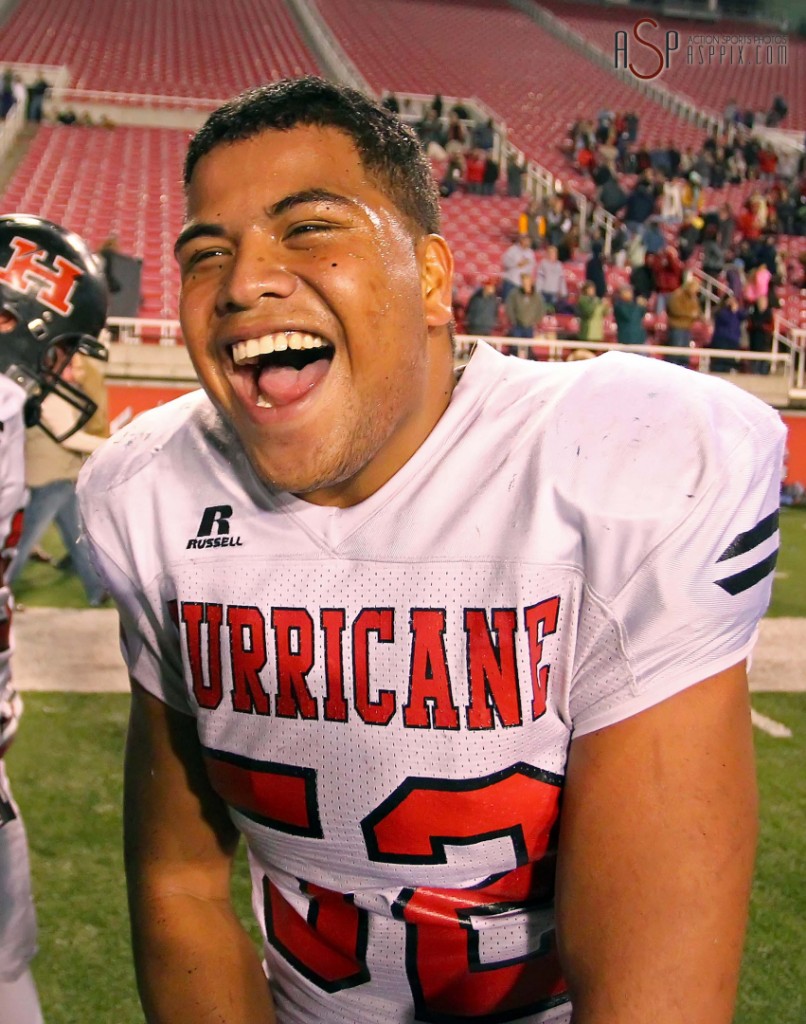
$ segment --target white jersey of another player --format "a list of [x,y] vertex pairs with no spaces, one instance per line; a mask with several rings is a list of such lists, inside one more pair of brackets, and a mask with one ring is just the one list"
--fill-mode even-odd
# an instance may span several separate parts
[[[22,703],[11,682],[11,596],[5,581],[5,575],[21,532],[23,508],[25,502],[23,410],[25,395],[21,388],[0,373],[0,1000],[5,997],[4,983],[16,981],[25,970],[36,949],[36,926],[31,891],[26,836],[8,782],[3,757],[17,729]],[[0,1009],[0,1021],[5,1019]]]
[[5,581],[5,575],[21,534],[23,509],[25,502],[24,429],[23,414],[25,395],[21,388],[0,373],[0,757],[16,730],[20,707],[19,699],[12,688],[10,664],[11,650],[10,626],[11,620],[11,596]]
[[352,508],[323,507],[272,491],[255,478],[236,440],[200,391],[141,417],[92,458],[79,485],[84,518],[99,566],[122,610],[124,652],[133,679],[156,697],[195,718],[209,777],[249,844],[253,889],[279,1021],[287,1022],[570,1021],[571,1012],[557,957],[553,903],[555,853],[566,757],[571,738],[616,723],[740,661],[749,653],[769,596],[777,545],[778,480],[784,429],[771,409],[730,385],[648,359],[616,354],[561,367],[506,358],[481,344],[471,359],[445,413],[419,450],[378,492]]

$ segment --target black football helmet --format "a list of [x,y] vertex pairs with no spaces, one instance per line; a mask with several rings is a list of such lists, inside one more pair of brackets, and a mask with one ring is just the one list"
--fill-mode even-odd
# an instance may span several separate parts
[[108,297],[104,274],[97,258],[79,235],[33,215],[16,214],[0,217],[0,370],[26,392],[25,417],[27,426],[38,425],[57,441],[62,441],[87,423],[97,406],[78,386],[62,377],[76,351],[100,360],[108,359],[107,349],[98,339],[106,319]]

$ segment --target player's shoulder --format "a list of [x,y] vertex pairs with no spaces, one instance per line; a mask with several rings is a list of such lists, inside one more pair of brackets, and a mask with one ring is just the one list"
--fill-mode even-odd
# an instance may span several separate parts
[[490,428],[509,440],[512,450],[527,451],[525,468],[534,467],[535,483],[561,492],[569,507],[596,509],[604,518],[665,520],[678,518],[693,501],[718,480],[723,487],[740,490],[752,476],[773,476],[779,472],[785,429],[777,412],[735,384],[637,354],[615,352],[582,362],[549,364],[498,356],[502,366]]
[[219,416],[204,392],[196,390],[139,415],[130,423],[118,431],[93,454],[82,469],[79,490],[98,494],[112,491],[152,471],[163,473],[166,467],[178,472],[195,472],[197,462],[204,459],[205,451],[222,429]]
[[22,388],[3,374],[0,374],[0,422],[5,422],[21,414],[26,400],[26,395]]
[[779,414],[764,402],[731,382],[634,353],[610,352],[593,359],[547,365],[514,359],[502,379],[513,401],[527,400],[532,411],[549,407],[551,430],[558,438],[580,439],[610,447],[624,440],[635,441],[637,437],[658,448],[679,449],[682,438],[698,438],[698,445],[713,444],[727,452],[749,433],[778,438],[784,430]]

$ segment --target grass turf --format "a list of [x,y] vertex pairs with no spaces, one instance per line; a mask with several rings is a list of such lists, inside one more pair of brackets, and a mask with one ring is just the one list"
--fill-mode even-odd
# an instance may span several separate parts
[[[124,695],[27,694],[27,710],[18,739],[8,757],[12,782],[28,826],[40,927],[40,954],[34,964],[47,1024],[143,1024],[131,968],[120,842],[121,767],[128,698]],[[806,1019],[806,999],[802,983],[802,965],[806,959],[806,895],[800,869],[806,858],[802,808],[806,805],[806,700],[799,694],[756,694],[752,701],[759,711],[790,726],[794,738],[779,741],[756,731],[762,806],[762,827],[750,927],[735,1024],[799,1024]],[[250,914],[246,865],[240,857],[234,882],[235,903],[255,936]]]

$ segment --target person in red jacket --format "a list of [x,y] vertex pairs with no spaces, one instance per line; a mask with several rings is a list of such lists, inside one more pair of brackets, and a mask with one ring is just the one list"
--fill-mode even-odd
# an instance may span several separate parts
[[647,264],[651,270],[654,287],[657,293],[655,310],[657,314],[664,313],[669,295],[682,285],[684,266],[677,252],[673,246],[669,245],[660,252],[647,256]]

